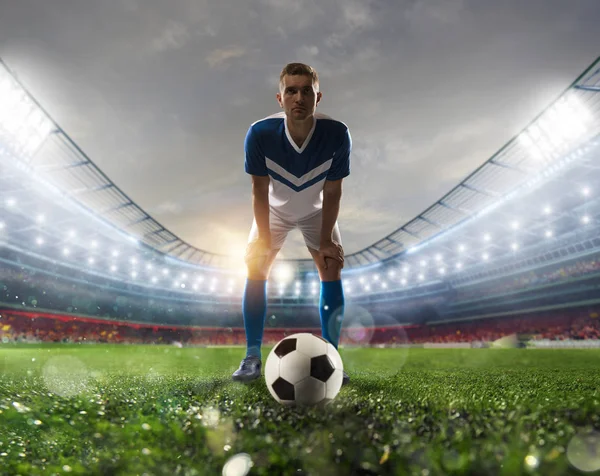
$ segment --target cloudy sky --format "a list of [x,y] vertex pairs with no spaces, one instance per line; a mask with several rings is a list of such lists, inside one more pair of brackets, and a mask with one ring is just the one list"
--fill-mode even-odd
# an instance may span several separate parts
[[[345,181],[339,222],[346,254],[358,251],[401,226],[439,198],[494,153],[556,97],[600,54],[600,5],[598,0],[196,0],[0,0],[0,55],[63,128],[119,187],[167,228],[194,246],[213,252],[239,254],[244,247],[252,220],[249,176],[244,173],[243,139],[250,123],[280,110],[275,98],[279,73],[284,64],[294,61],[308,62],[319,71],[323,98],[318,110],[349,125],[354,143],[350,175]],[[291,233],[281,255],[286,258],[309,258],[299,233]]]

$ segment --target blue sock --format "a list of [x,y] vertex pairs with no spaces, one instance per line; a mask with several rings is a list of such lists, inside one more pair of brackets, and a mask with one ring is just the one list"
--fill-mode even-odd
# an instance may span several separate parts
[[261,346],[263,335],[267,306],[266,280],[255,280],[247,279],[244,291],[242,306],[244,324],[247,342],[247,350],[246,357],[253,356],[261,358]]
[[322,332],[322,336],[328,341],[337,349],[338,347],[344,312],[344,296],[341,279],[336,281],[321,281],[320,305],[319,309],[320,313]]

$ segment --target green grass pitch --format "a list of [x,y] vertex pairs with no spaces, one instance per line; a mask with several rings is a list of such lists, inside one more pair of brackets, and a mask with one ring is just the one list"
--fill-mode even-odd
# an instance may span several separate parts
[[[228,459],[240,453],[248,454],[253,464],[248,475],[336,475],[369,474],[401,475],[474,474],[480,475],[555,474],[583,474],[571,465],[568,453],[583,464],[600,467],[600,447],[586,449],[573,443],[584,431],[600,431],[600,350],[475,349],[340,349],[351,382],[326,409],[283,407],[273,400],[262,380],[246,385],[231,382],[230,377],[244,353],[243,348],[181,348],[167,346],[67,345],[0,345],[0,474],[171,475],[221,475]],[[263,347],[264,359],[271,348]]]

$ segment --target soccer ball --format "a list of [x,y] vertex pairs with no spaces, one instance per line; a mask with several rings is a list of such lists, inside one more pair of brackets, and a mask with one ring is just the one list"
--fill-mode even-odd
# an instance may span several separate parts
[[317,405],[324,406],[331,402],[341,389],[343,377],[343,363],[337,350],[333,345],[321,337],[308,333],[298,333],[286,337],[277,343],[268,355],[265,367],[265,381],[272,396],[279,402],[287,406],[302,405]]

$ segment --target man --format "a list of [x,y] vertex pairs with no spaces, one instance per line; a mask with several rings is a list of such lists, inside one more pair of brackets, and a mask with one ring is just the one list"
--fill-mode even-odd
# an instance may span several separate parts
[[[276,96],[283,111],[251,124],[245,139],[245,171],[252,176],[252,197],[254,217],[245,258],[248,271],[242,306],[247,343],[246,356],[232,376],[233,380],[248,382],[261,376],[261,346],[267,302],[266,284],[274,261],[289,231],[298,226],[317,267],[321,282],[320,303],[320,314],[323,337],[337,348],[344,309],[344,297],[341,279],[344,257],[337,220],[339,212],[343,178],[349,175],[349,160],[351,149],[351,138],[346,124],[314,111],[322,98],[317,72],[310,66],[300,63],[290,63],[284,67],[280,75],[279,91]],[[350,378],[344,373],[344,385]]]

